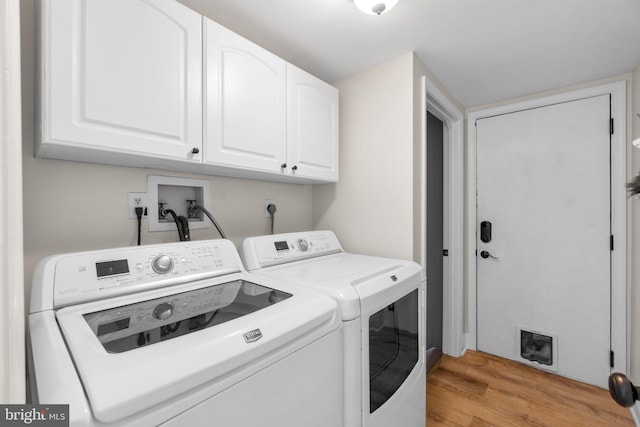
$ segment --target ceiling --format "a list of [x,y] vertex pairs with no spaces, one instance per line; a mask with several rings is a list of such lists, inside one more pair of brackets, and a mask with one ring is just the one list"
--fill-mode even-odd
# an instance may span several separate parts
[[413,50],[462,105],[469,107],[630,72],[640,63],[640,0],[400,0],[395,8],[380,16],[364,15],[348,0],[178,0],[186,5],[324,80],[333,82]]

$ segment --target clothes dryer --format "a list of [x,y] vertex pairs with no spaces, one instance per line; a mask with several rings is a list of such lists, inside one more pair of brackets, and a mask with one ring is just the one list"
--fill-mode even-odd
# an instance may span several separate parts
[[245,267],[253,275],[291,284],[295,288],[319,291],[337,300],[344,327],[345,401],[345,427],[386,427],[391,426],[424,427],[426,420],[425,321],[425,282],[421,267],[416,262],[346,253],[332,231],[311,231],[305,232],[251,237],[243,241],[240,251]]

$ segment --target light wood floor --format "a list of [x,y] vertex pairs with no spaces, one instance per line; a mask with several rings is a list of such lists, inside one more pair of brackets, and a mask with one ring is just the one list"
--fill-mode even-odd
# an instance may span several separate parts
[[480,352],[467,351],[463,357],[455,358],[444,355],[436,367],[429,373],[427,381],[427,427],[444,426],[465,426],[474,427],[489,426],[506,427],[510,426],[587,427],[610,426],[635,426],[628,410],[617,405],[611,398],[607,390],[577,382],[514,362]]

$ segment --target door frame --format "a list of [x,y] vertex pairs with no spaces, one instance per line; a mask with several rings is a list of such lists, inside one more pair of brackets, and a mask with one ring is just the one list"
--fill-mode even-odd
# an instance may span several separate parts
[[0,253],[0,306],[3,324],[9,325],[0,336],[0,368],[3,378],[0,388],[0,402],[18,404],[24,403],[26,386],[25,373],[25,323],[24,300],[23,219],[22,210],[22,137],[20,35],[20,2],[12,0],[0,0],[0,69],[3,73],[3,77],[0,81],[0,93],[4,99],[0,112],[0,192],[5,202],[0,209],[0,229],[4,229],[0,234],[0,245],[3,249]]
[[463,259],[464,251],[463,241],[464,213],[464,161],[463,136],[464,114],[433,81],[423,75],[421,79],[422,88],[421,113],[422,123],[421,192],[424,202],[421,207],[421,222],[422,226],[421,243],[423,274],[426,268],[426,176],[427,110],[443,121],[444,127],[443,142],[448,153],[448,159],[444,167],[447,174],[444,191],[448,193],[447,208],[449,218],[449,226],[447,231],[449,267],[442,273],[446,281],[443,285],[443,353],[457,357],[464,353],[466,342],[464,327]]
[[468,143],[467,162],[467,198],[468,214],[466,227],[467,259],[466,268],[468,276],[467,284],[468,300],[467,310],[468,328],[467,348],[477,350],[477,274],[476,265],[477,191],[476,180],[477,168],[476,162],[477,146],[475,124],[478,119],[597,96],[611,94],[611,116],[614,120],[613,133],[611,137],[611,227],[615,240],[614,249],[611,253],[611,350],[615,352],[613,371],[628,373],[627,354],[627,291],[626,269],[627,247],[626,224],[627,206],[626,183],[627,179],[626,172],[627,129],[626,122],[626,80],[554,95],[542,97],[472,112],[467,114],[467,139]]

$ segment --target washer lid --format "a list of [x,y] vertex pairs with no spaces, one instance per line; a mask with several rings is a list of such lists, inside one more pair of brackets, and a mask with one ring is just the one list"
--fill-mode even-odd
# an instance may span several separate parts
[[[112,310],[109,316],[117,316],[117,308],[158,298],[176,296],[166,289],[63,308],[56,315],[96,419],[107,424],[117,421],[174,398],[200,386],[210,387],[212,396],[275,361],[273,352],[286,346],[289,354],[339,327],[335,301],[323,295],[284,285],[277,290],[293,295],[251,313],[199,331],[119,353],[109,353],[100,341],[96,332],[99,325],[90,326],[85,317]],[[248,279],[248,275],[232,275],[223,279],[203,281],[179,287],[181,291],[217,286],[238,279]],[[120,332],[125,324],[109,317],[104,330],[109,333]],[[236,300],[251,299],[252,295],[240,291]],[[161,310],[149,316],[163,317],[167,315]],[[156,318],[160,330],[167,322]],[[131,314],[144,315],[143,311],[132,310]],[[177,328],[174,322],[168,328]],[[229,375],[233,376],[234,382],[229,381]]]

